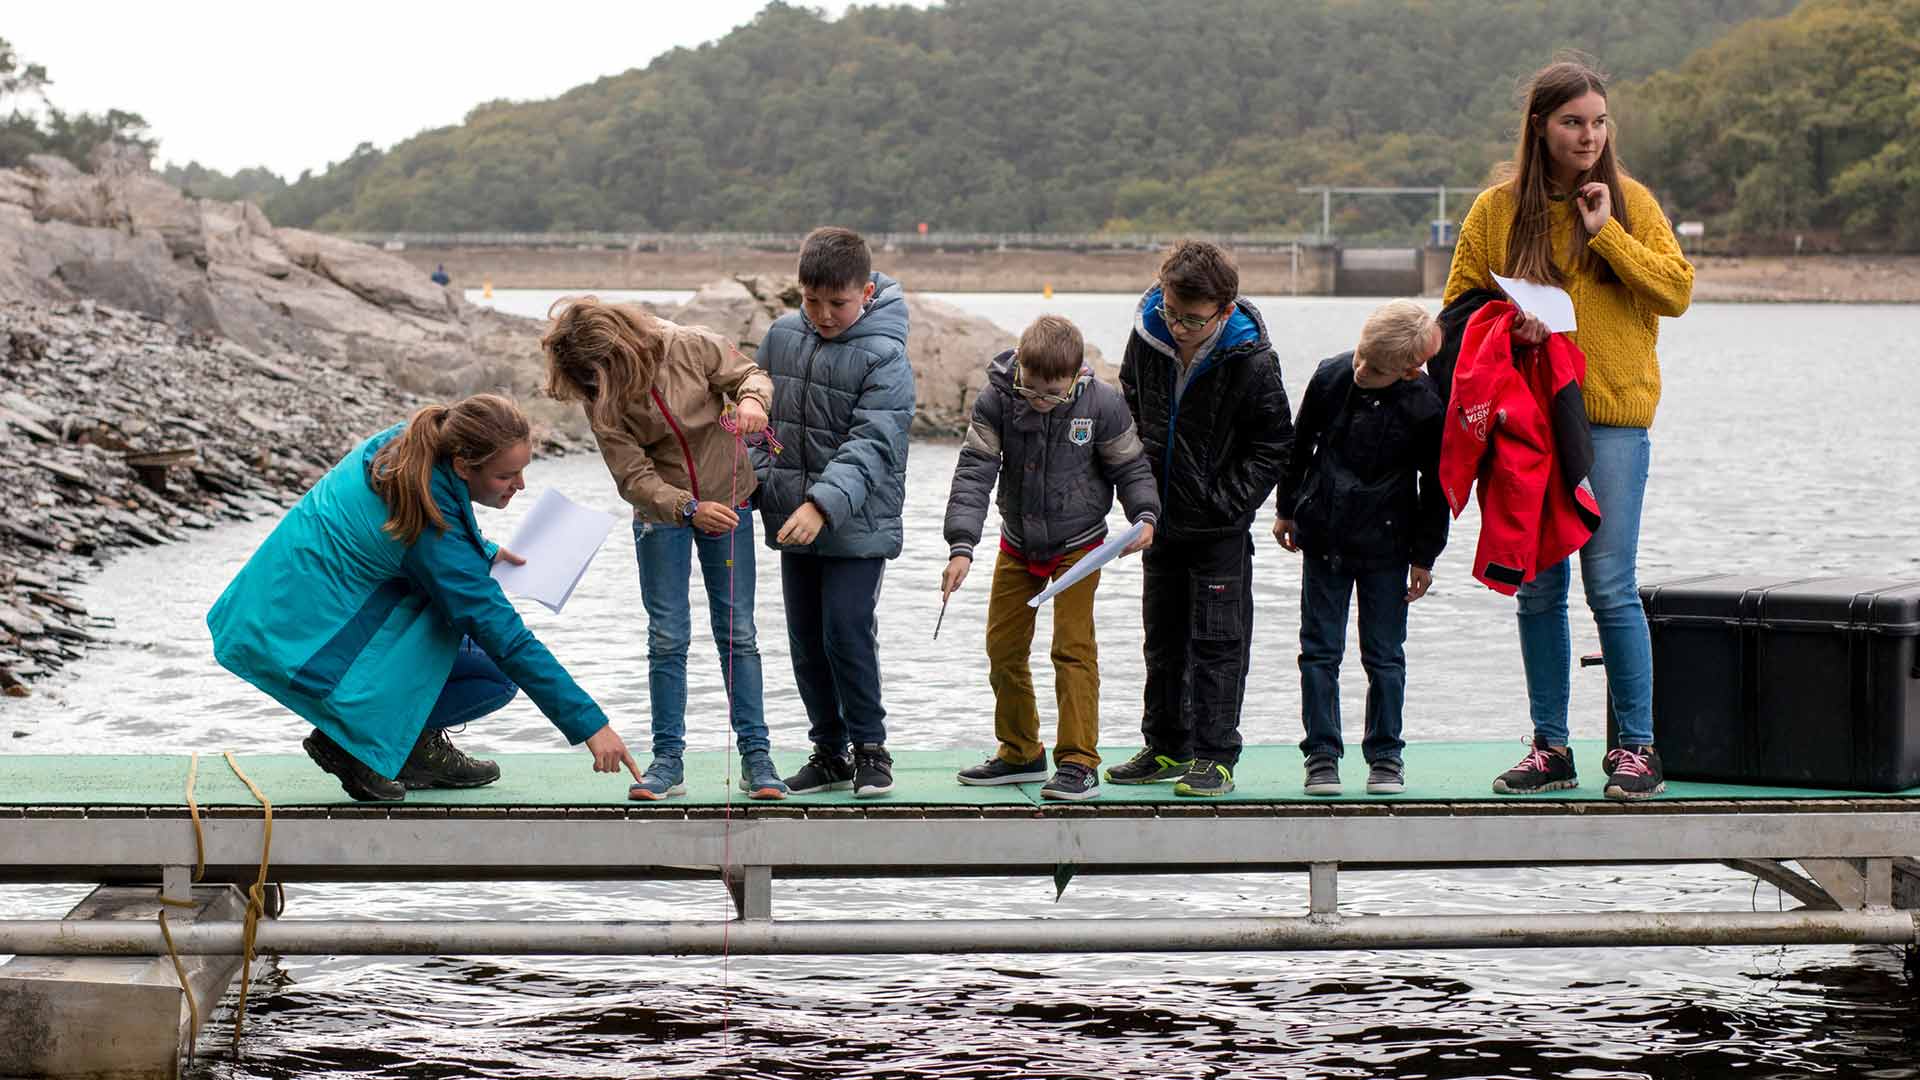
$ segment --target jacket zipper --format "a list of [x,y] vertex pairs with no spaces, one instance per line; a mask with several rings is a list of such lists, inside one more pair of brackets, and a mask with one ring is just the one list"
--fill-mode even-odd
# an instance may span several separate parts
[[802,463],[802,489],[804,502],[804,491],[811,475],[810,458],[808,453],[807,422],[807,413],[811,398],[811,365],[820,345],[817,335],[810,343],[808,352],[803,364],[803,393],[801,403],[801,419],[800,444]]
[[650,388],[650,394],[673,433],[681,448],[694,499],[700,501],[700,496],[694,460],[687,440],[680,426],[672,414],[657,388]]

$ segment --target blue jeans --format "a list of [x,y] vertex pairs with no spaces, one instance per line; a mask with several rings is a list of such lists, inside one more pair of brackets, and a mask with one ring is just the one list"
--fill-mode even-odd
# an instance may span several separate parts
[[1338,683],[1351,597],[1358,591],[1361,660],[1368,679],[1363,752],[1366,762],[1400,761],[1405,742],[1401,738],[1406,676],[1404,649],[1409,605],[1406,599],[1409,568],[1404,565],[1375,570],[1349,571],[1324,558],[1307,555],[1303,560],[1299,667],[1301,675],[1303,723],[1306,735],[1299,747],[1305,756],[1343,757]]
[[[1646,428],[1593,426],[1595,459],[1590,479],[1602,516],[1601,525],[1578,553],[1586,600],[1598,628],[1619,742],[1623,745],[1652,744],[1652,661],[1648,625],[1637,589],[1636,564],[1642,507],[1650,464],[1650,438]],[[1572,660],[1567,606],[1571,559],[1543,570],[1517,593],[1519,637],[1535,734],[1550,745],[1563,746],[1569,741],[1568,714]]]
[[426,729],[437,729],[458,726],[502,708],[516,696],[518,687],[471,638],[463,638],[448,678],[426,721]]
[[697,551],[723,678],[729,686],[729,715],[740,753],[768,750],[770,737],[764,720],[762,668],[754,622],[755,542],[751,510],[738,508],[739,524],[729,533],[711,536],[691,527],[635,522],[633,527],[643,604],[648,618],[649,681],[653,754],[657,757],[684,756],[687,685],[687,655],[691,637],[690,582],[693,552]]

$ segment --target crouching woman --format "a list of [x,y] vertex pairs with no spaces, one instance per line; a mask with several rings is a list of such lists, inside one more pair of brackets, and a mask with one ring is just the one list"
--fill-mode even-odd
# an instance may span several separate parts
[[522,689],[572,744],[585,743],[598,772],[640,771],[604,713],[530,632],[489,573],[494,560],[522,561],[481,536],[471,504],[503,508],[524,485],[521,473],[531,456],[530,427],[519,407],[508,398],[485,394],[418,410],[410,419],[359,444],[295,504],[207,613],[217,661],[315,726],[303,744],[310,757],[358,801],[397,801],[410,789],[479,787],[500,777],[497,764],[473,759],[450,743],[445,730],[500,709]]

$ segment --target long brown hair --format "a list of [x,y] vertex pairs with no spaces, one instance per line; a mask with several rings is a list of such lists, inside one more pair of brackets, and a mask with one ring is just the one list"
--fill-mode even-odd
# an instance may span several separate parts
[[665,348],[660,321],[634,307],[607,303],[590,296],[561,298],[549,311],[550,326],[541,343],[547,359],[547,393],[557,401],[581,401],[590,419],[596,426],[616,427],[625,408],[652,386]]
[[[1553,197],[1550,181],[1550,159],[1545,137],[1539,129],[1557,108],[1590,92],[1607,99],[1604,76],[1583,60],[1564,57],[1536,72],[1527,83],[1515,159],[1497,165],[1491,182],[1506,185],[1517,206],[1509,235],[1505,269],[1507,276],[1564,287],[1567,276],[1553,258],[1550,206]],[[1609,116],[1606,142],[1594,166],[1575,180],[1575,187],[1595,180],[1605,183],[1610,190],[1611,216],[1627,228],[1631,228],[1621,180],[1627,175],[1616,156],[1618,129]],[[1611,266],[1587,246],[1591,236],[1577,212],[1572,223],[1575,243],[1570,250],[1572,263],[1603,281],[1619,281]]]
[[514,401],[496,394],[477,394],[448,405],[435,404],[422,407],[413,414],[402,433],[388,442],[375,455],[371,484],[389,508],[390,515],[383,528],[392,538],[411,546],[429,525],[443,532],[448,526],[432,496],[432,469],[441,458],[452,458],[478,467],[498,453],[530,439],[529,420]]

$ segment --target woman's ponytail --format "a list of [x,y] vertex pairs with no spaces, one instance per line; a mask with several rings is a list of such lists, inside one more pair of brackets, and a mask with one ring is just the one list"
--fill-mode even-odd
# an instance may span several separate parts
[[370,483],[390,511],[383,530],[403,544],[412,545],[429,526],[444,532],[448,525],[432,494],[433,470],[443,456],[479,465],[508,447],[529,439],[531,426],[515,402],[498,395],[480,393],[450,405],[430,404],[414,412],[401,433],[376,452]]

